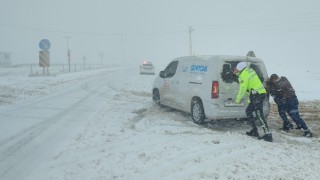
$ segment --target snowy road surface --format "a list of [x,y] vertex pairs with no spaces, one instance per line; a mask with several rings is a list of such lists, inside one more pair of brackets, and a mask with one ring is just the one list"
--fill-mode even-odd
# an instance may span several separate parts
[[275,111],[269,116],[269,124],[274,136],[274,143],[256,140],[243,134],[251,128],[245,123],[237,121],[216,121],[205,126],[200,126],[193,124],[189,115],[172,109],[161,107],[153,107],[151,99],[151,87],[155,76],[139,75],[138,68],[128,67],[124,68],[112,68],[58,75],[53,77],[29,77],[22,73],[2,73],[0,90],[6,94],[1,93],[0,116],[0,177],[5,180],[66,179],[204,179],[317,179],[320,175],[319,118],[319,101],[307,102],[305,105],[304,116],[310,128],[314,131],[315,137],[311,139],[302,137],[302,132],[297,130],[287,133],[279,131],[280,120]]

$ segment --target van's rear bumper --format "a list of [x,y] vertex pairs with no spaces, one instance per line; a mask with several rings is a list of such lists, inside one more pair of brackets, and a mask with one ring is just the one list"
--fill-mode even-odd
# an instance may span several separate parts
[[[225,119],[238,119],[247,118],[247,116],[245,112],[247,106],[241,107],[227,107],[212,103],[203,103],[204,108],[206,117],[208,120]],[[267,116],[269,115],[270,108],[270,104],[267,102],[265,102],[264,105],[264,115]]]

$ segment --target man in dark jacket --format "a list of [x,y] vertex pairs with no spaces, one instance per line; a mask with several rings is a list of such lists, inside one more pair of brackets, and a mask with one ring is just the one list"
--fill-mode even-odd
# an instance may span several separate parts
[[274,100],[277,105],[279,115],[283,121],[283,125],[281,129],[280,127],[280,130],[288,131],[291,129],[293,129],[293,125],[289,120],[287,116],[287,114],[291,115],[287,107],[285,98],[282,98],[280,92],[278,92],[274,84],[269,81],[267,81],[267,89],[268,93],[272,96]]
[[282,109],[280,109],[281,113],[280,117],[284,120],[284,124],[287,126],[291,126],[287,124],[289,122],[285,112],[288,112],[289,115],[293,120],[297,126],[297,129],[303,129],[304,131],[304,136],[308,137],[312,137],[312,134],[310,130],[307,126],[305,122],[301,117],[298,110],[299,102],[294,90],[291,84],[286,77],[280,77],[276,74],[272,74],[270,78],[270,82],[272,89],[273,93],[271,94],[275,94],[276,100],[281,102]]

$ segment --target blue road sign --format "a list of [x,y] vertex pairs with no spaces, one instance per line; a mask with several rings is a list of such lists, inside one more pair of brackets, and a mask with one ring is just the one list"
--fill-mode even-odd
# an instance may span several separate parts
[[47,39],[43,39],[39,42],[39,46],[41,50],[48,51],[50,49],[51,45],[49,40]]

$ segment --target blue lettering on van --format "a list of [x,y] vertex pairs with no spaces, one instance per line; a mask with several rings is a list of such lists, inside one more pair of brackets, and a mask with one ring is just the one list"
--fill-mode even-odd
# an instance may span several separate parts
[[207,70],[208,66],[200,65],[191,65],[191,72],[207,72]]

